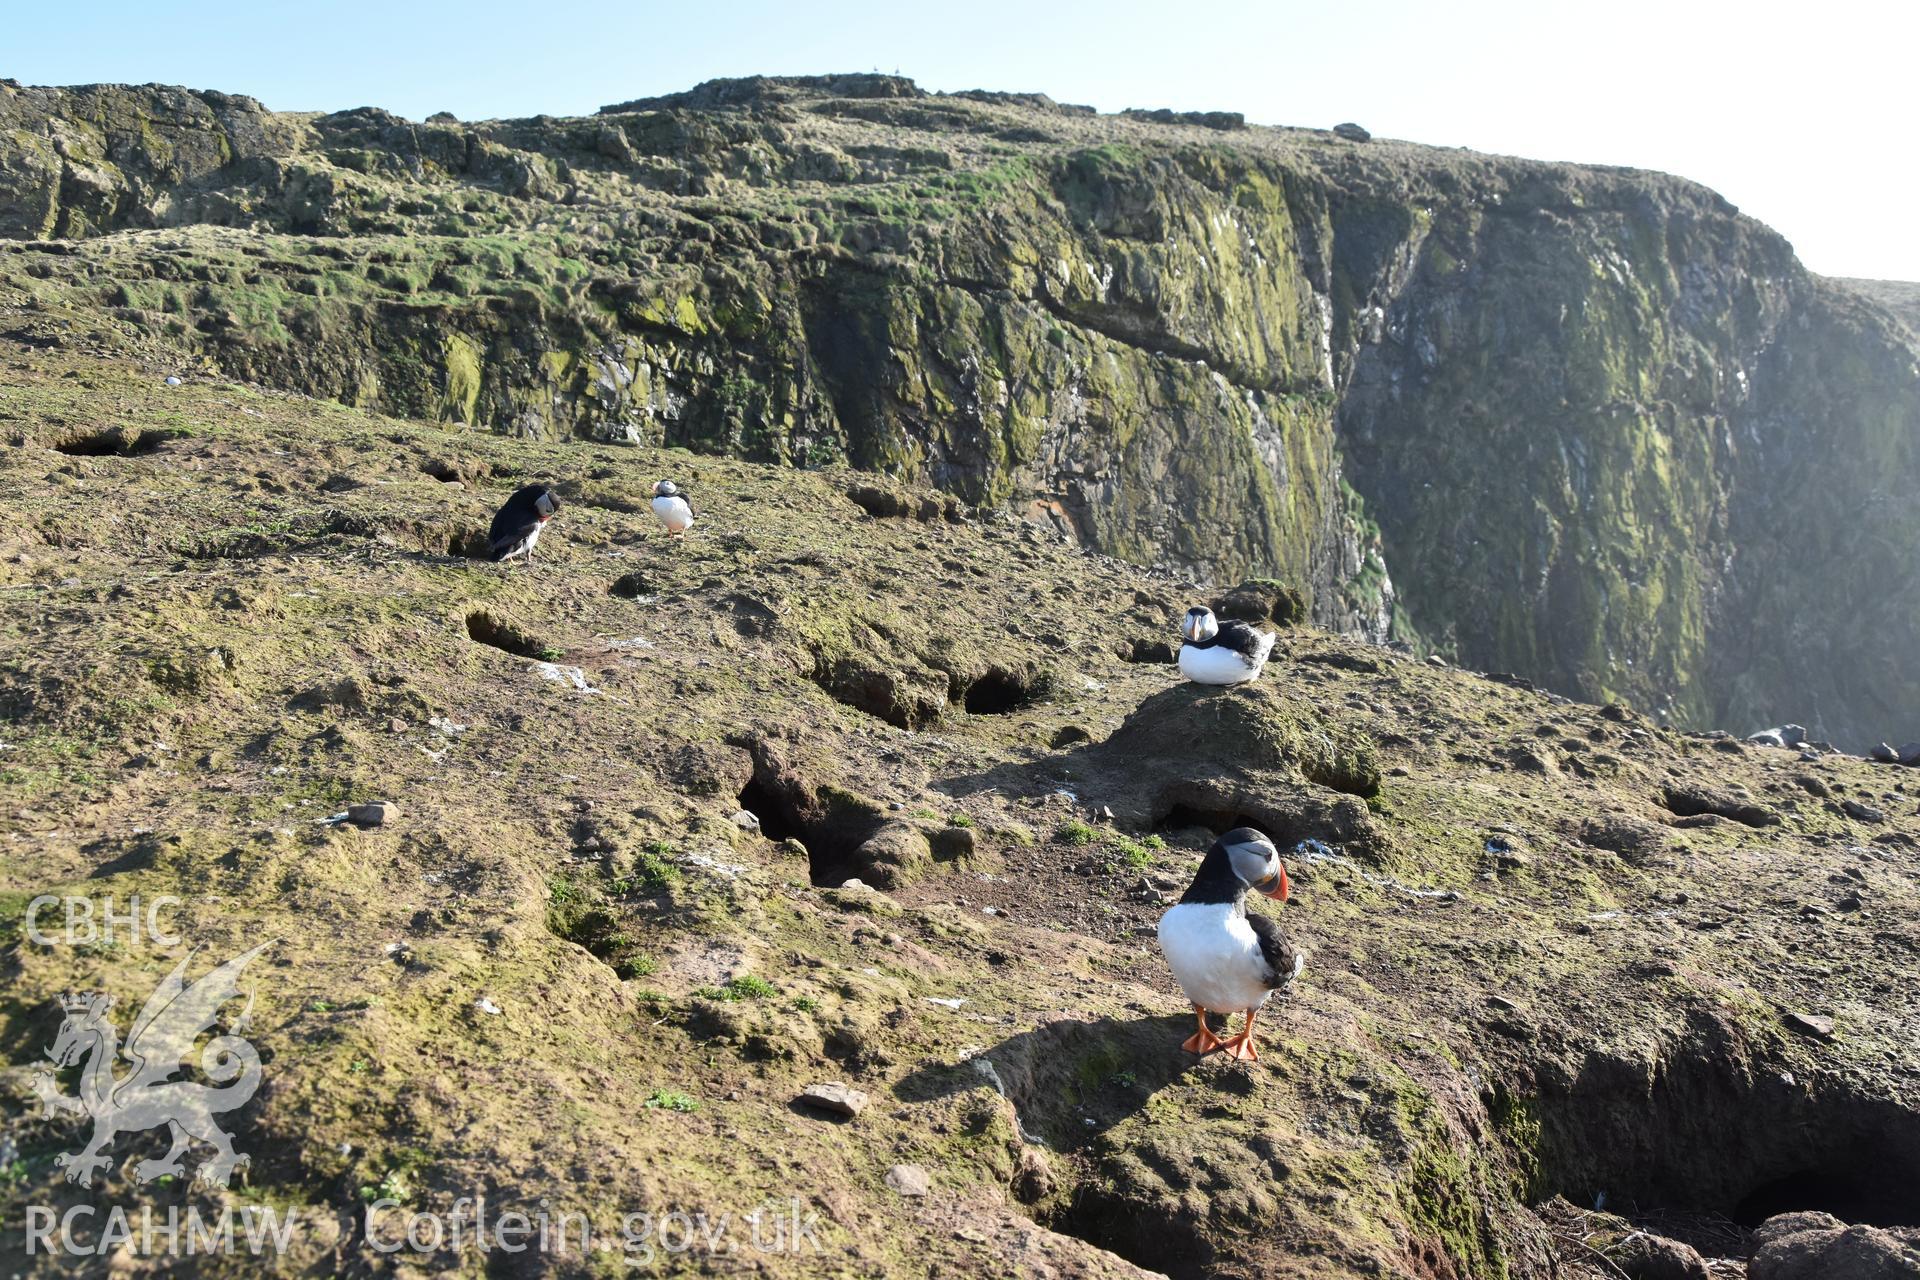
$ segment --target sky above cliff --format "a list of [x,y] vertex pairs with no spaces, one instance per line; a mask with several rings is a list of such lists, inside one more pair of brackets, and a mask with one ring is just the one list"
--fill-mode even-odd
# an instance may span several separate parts
[[1173,4],[1140,0],[1046,4],[983,0],[956,7],[863,2],[609,5],[596,0],[334,3],[319,9],[217,0],[94,0],[83,23],[60,5],[10,11],[0,38],[0,73],[29,83],[160,82],[249,93],[277,110],[327,110],[374,104],[413,118],[448,109],[462,118],[587,113],[606,103],[681,89],[715,76],[897,69],[932,90],[979,88],[1037,91],[1111,112],[1128,107],[1241,110],[1253,123],[1322,126],[1352,119],[1383,136],[1525,156],[1666,170],[1706,183],[1789,237],[1807,266],[1824,274],[1920,280],[1920,239],[1912,229],[1920,182],[1911,163],[1911,51],[1920,46],[1920,4],[1833,0],[1815,6],[1705,0],[1614,0],[1604,5],[1542,4],[1535,0],[1372,0]]

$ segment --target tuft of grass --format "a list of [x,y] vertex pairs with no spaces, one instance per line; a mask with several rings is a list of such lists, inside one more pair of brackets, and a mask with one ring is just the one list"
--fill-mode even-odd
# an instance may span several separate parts
[[707,986],[696,989],[692,994],[698,997],[719,1002],[734,1002],[769,998],[779,994],[777,987],[763,979],[753,975],[742,975],[731,979],[721,987]]
[[948,825],[959,828],[972,828],[974,823],[970,816],[963,813],[956,813],[949,816]]
[[658,1109],[691,1114],[699,1109],[700,1103],[688,1094],[675,1090],[660,1088],[655,1088],[642,1104],[646,1109]]
[[1134,869],[1143,869],[1153,862],[1157,853],[1165,848],[1165,841],[1157,836],[1150,836],[1143,840],[1137,841],[1118,835],[1111,843],[1112,850],[1120,855],[1128,866]]
[[674,850],[663,841],[649,841],[635,856],[631,880],[645,890],[653,890],[670,887],[680,881],[680,871],[671,860]]
[[1082,846],[1090,844],[1099,838],[1095,828],[1077,819],[1065,822],[1056,830],[1056,838],[1063,843],[1073,846]]

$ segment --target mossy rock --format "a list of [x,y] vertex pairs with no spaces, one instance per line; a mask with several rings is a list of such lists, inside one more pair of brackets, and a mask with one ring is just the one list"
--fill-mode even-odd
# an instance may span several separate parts
[[1215,599],[1210,606],[1218,617],[1256,623],[1270,623],[1281,626],[1294,626],[1306,622],[1309,612],[1306,598],[1299,588],[1273,579],[1249,579]]

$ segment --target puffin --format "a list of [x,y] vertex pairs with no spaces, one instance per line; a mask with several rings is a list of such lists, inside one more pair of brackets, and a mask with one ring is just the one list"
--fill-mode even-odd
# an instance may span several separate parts
[[1194,606],[1185,616],[1181,628],[1185,641],[1179,651],[1179,670],[1192,682],[1215,685],[1235,685],[1250,682],[1259,676],[1275,643],[1275,634],[1260,631],[1241,621],[1218,622],[1211,610],[1203,606]]
[[695,522],[695,514],[689,500],[672,480],[661,480],[655,484],[652,510],[671,536],[680,536]]
[[[1199,1028],[1181,1047],[1199,1055],[1223,1048],[1236,1060],[1259,1061],[1253,1037],[1256,1014],[1274,991],[1287,989],[1304,969],[1305,957],[1269,917],[1248,911],[1245,899],[1250,888],[1284,903],[1289,894],[1289,881],[1274,843],[1256,829],[1243,827],[1228,831],[1212,843],[1184,897],[1161,917],[1157,937],[1174,977],[1194,1007]],[[1245,1025],[1239,1033],[1222,1041],[1208,1027],[1208,1013],[1229,1014],[1245,1010]]]
[[489,532],[489,558],[498,563],[523,554],[531,564],[533,550],[546,524],[560,508],[560,501],[549,487],[531,483],[514,491],[494,516]]

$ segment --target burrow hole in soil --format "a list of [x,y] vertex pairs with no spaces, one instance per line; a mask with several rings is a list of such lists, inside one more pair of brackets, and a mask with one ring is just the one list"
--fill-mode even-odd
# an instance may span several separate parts
[[655,594],[651,584],[642,573],[632,572],[623,575],[614,581],[609,588],[610,594],[616,597],[630,600]]
[[1697,1040],[1676,1052],[1650,1090],[1635,1067],[1611,1067],[1595,1059],[1565,1088],[1539,1097],[1543,1183],[1575,1204],[1591,1205],[1604,1192],[1609,1209],[1624,1214],[1718,1215],[1749,1229],[1780,1213],[1819,1210],[1850,1224],[1920,1226],[1920,1114],[1893,1101],[1854,1094],[1844,1084],[1786,1085],[1778,1067],[1745,1063],[1721,1040]]
[[963,706],[967,713],[977,715],[1001,715],[1011,713],[1039,701],[1041,696],[1035,680],[1026,679],[1000,668],[993,668],[966,688],[963,697]]
[[542,659],[548,650],[546,645],[513,625],[496,619],[484,611],[476,611],[467,615],[466,624],[470,639],[516,656],[533,659]]
[[114,428],[70,436],[52,445],[55,450],[65,455],[83,457],[138,457],[152,454],[170,439],[174,438],[175,433],[149,430],[133,431],[123,428]]
[[1204,829],[1216,838],[1225,832],[1243,827],[1249,827],[1265,835],[1281,849],[1290,848],[1291,841],[1283,843],[1284,833],[1275,830],[1273,824],[1244,813],[1228,810],[1214,810],[1200,809],[1176,803],[1154,822],[1154,832],[1166,834],[1194,828]]
[[1171,643],[1164,640],[1152,640],[1134,639],[1120,655],[1123,661],[1138,664],[1170,664],[1176,661],[1177,655]]
[[856,853],[876,824],[865,815],[839,814],[830,809],[826,815],[809,821],[802,817],[792,799],[757,773],[738,794],[739,806],[758,817],[762,836],[776,842],[796,839],[807,851],[810,883],[817,887],[836,887],[862,872]]
[[444,482],[458,482],[470,488],[475,487],[477,482],[494,476],[497,470],[493,465],[479,460],[444,457],[429,457],[421,460],[417,466],[420,472],[434,479]]

